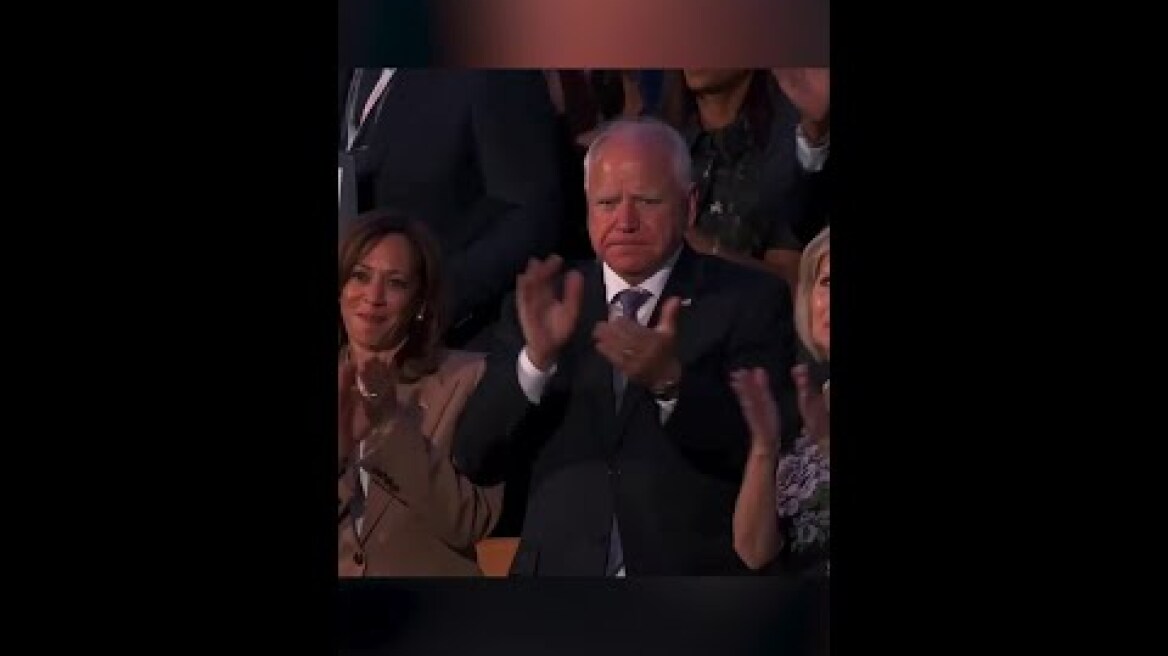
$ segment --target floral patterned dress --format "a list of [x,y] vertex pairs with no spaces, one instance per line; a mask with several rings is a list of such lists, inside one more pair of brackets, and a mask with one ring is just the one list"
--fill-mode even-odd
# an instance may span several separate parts
[[830,523],[830,455],[826,447],[818,444],[807,435],[799,437],[791,452],[781,458],[776,469],[776,488],[780,535],[783,540],[781,559],[788,568],[799,570],[822,563],[825,567],[829,567]]

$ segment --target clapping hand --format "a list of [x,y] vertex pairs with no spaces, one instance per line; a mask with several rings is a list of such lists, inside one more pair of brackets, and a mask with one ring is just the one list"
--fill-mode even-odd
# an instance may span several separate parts
[[562,258],[554,255],[543,261],[532,258],[524,272],[516,278],[516,303],[518,316],[526,345],[528,357],[538,370],[546,371],[554,364],[561,350],[571,336],[580,312],[583,284],[583,277],[576,271],[569,272],[564,279],[562,298],[556,296],[554,281],[563,264]]
[[772,73],[783,92],[800,113],[801,121],[804,131],[813,143],[819,143],[826,135],[830,104],[830,68],[793,68],[772,68]]
[[620,317],[598,323],[593,331],[596,350],[629,380],[636,382],[654,391],[667,383],[679,381],[682,367],[676,355],[676,328],[678,315],[681,305],[680,299],[672,297],[665,301],[656,326],[651,328],[642,326],[632,319]]
[[749,430],[751,454],[772,457],[777,457],[781,424],[778,407],[773,397],[766,371],[760,367],[735,371],[731,373],[730,384],[736,394]]

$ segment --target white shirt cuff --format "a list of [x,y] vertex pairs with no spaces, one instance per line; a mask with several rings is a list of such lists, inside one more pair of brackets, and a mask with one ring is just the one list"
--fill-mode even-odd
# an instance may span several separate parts
[[811,173],[816,173],[824,169],[830,150],[830,134],[821,146],[812,147],[805,134],[800,124],[796,128],[796,145],[797,157],[803,169]]
[[545,372],[541,371],[532,363],[527,354],[527,348],[523,347],[517,360],[517,373],[519,385],[530,402],[537,405],[540,401],[545,387],[556,371],[558,365],[554,364]]

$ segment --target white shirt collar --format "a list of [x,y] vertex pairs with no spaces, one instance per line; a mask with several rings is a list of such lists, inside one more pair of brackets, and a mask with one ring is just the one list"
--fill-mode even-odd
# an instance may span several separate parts
[[[681,253],[681,246],[667,261],[664,266],[651,276],[635,287],[652,293],[654,299],[659,299],[663,291],[667,281]],[[628,283],[609,267],[608,263],[603,263],[603,277],[606,293],[606,302],[611,304],[615,296],[622,291],[631,287]]]

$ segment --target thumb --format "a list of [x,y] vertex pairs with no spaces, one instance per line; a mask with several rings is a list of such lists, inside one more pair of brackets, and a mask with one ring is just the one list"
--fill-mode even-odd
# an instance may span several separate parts
[[679,298],[675,297],[670,297],[665,302],[658,320],[655,330],[659,333],[667,335],[674,335],[676,331],[677,318],[681,307],[681,302]]
[[356,367],[350,360],[345,360],[338,368],[338,385],[340,390],[346,390],[355,385],[356,373]]
[[801,364],[792,368],[792,377],[796,390],[796,399],[801,413],[805,419],[810,409],[811,393],[809,370],[806,364]]
[[798,391],[802,394],[810,390],[810,378],[809,367],[805,364],[800,364],[793,367],[791,371],[793,381]]
[[582,304],[583,288],[583,276],[577,271],[571,271],[565,276],[563,288],[563,305],[566,311],[568,323],[574,326],[577,319]]

